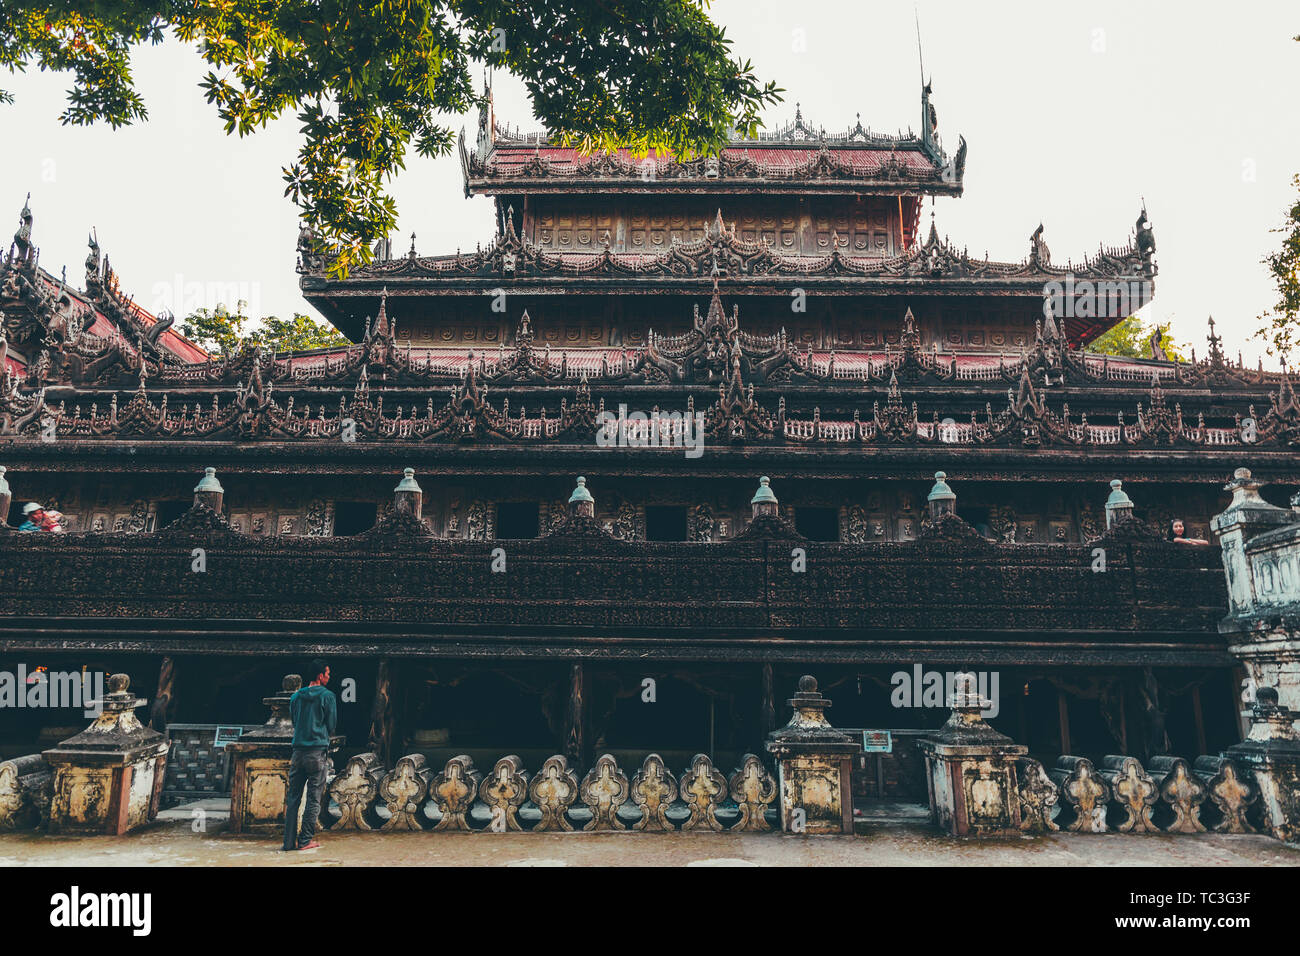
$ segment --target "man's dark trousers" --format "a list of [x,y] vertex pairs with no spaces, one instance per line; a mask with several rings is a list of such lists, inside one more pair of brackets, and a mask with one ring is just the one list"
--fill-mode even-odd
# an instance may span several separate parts
[[[294,850],[313,841],[319,817],[322,797],[329,766],[328,748],[293,748],[289,775],[283,850]],[[306,806],[303,813],[301,832],[298,828],[299,807],[306,789]]]

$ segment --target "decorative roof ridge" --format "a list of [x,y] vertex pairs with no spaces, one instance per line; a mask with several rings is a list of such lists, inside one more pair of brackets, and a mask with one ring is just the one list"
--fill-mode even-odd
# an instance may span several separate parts
[[[855,124],[847,127],[843,132],[827,133],[825,126],[815,127],[805,121],[800,104],[796,102],[796,111],[794,119],[770,131],[760,131],[748,138],[730,136],[725,145],[732,148],[751,146],[785,146],[806,147],[823,143],[832,148],[863,146],[870,148],[914,148],[925,152],[926,148],[923,138],[910,129],[892,134],[876,131],[862,125],[860,113],[855,114]],[[522,132],[517,124],[513,129],[508,125],[494,120],[492,142],[514,146],[571,147],[571,143],[546,130]]]

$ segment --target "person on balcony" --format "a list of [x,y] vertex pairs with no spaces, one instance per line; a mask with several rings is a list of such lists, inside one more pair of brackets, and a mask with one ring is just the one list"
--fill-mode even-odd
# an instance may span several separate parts
[[1185,537],[1186,531],[1183,519],[1173,519],[1167,538],[1170,542],[1190,545],[1207,546],[1210,542],[1204,539]]
[[25,505],[23,510],[25,521],[17,529],[22,532],[53,532],[60,533],[64,530],[62,525],[63,517],[59,512],[45,509],[40,503],[30,502]]

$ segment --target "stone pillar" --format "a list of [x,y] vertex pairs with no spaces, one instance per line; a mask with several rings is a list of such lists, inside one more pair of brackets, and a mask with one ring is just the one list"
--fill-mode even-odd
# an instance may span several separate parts
[[1111,492],[1105,504],[1106,526],[1108,530],[1113,526],[1132,517],[1134,505],[1130,498],[1122,489],[1122,482],[1117,479],[1110,482]]
[[594,518],[595,504],[594,499],[586,487],[586,478],[581,476],[576,479],[576,485],[568,502],[569,516],[576,516]]
[[770,478],[765,476],[760,478],[760,485],[755,494],[751,499],[752,517],[757,518],[767,516],[776,517],[779,513],[779,502],[770,486]]
[[0,762],[0,831],[41,828],[47,825],[53,785],[53,770],[41,754],[29,754]]
[[409,514],[418,520],[422,518],[422,490],[414,478],[414,468],[404,468],[403,478],[394,489],[394,511],[400,514]]
[[91,833],[121,835],[151,823],[158,813],[169,744],[163,735],[142,725],[133,712],[146,703],[129,693],[130,679],[123,673],[109,676],[104,699],[92,703],[101,713],[87,729],[42,754],[55,773],[49,825],[50,833]]
[[1246,740],[1229,748],[1221,755],[1236,763],[1257,787],[1265,825],[1275,837],[1288,843],[1300,843],[1300,736],[1295,727],[1297,712],[1279,704],[1277,691],[1270,687],[1262,687],[1257,690],[1250,731]]
[[12,501],[12,495],[10,487],[5,477],[6,469],[4,466],[0,466],[0,530],[8,528],[7,518]]
[[1300,611],[1300,518],[1293,511],[1272,506],[1258,495],[1260,483],[1252,479],[1248,469],[1237,469],[1226,489],[1234,493],[1227,510],[1212,519],[1212,528],[1219,536],[1228,588],[1229,615],[1220,622],[1219,631],[1228,637],[1230,654],[1242,661],[1255,687],[1276,687],[1281,705],[1300,712],[1300,627],[1294,623]]
[[[236,833],[278,830],[283,827],[287,802],[288,778],[292,752],[293,725],[289,710],[291,697],[303,684],[300,675],[290,674],[283,677],[281,691],[262,700],[271,710],[271,716],[262,727],[226,745],[232,761],[232,779],[230,831]],[[344,737],[336,736],[331,739],[330,752],[335,751],[343,743]],[[325,816],[328,801],[323,795],[320,813]]]
[[1234,495],[1227,509],[1212,519],[1211,528],[1219,537],[1225,571],[1227,576],[1230,613],[1235,615],[1253,613],[1257,608],[1257,593],[1253,570],[1246,557],[1246,542],[1257,535],[1297,521],[1297,516],[1291,511],[1274,506],[1263,500],[1258,492],[1262,482],[1253,480],[1249,469],[1239,468],[1234,473],[1234,478],[1224,487]]
[[819,693],[816,678],[806,675],[800,679],[795,696],[786,702],[795,710],[787,726],[772,733],[766,742],[766,749],[777,759],[781,830],[785,832],[816,834],[853,834],[853,816],[850,779],[852,759],[862,751],[862,745],[831,726],[823,713],[832,703]]
[[207,467],[203,477],[194,489],[194,506],[202,505],[219,515],[223,513],[224,489],[216,477],[215,467]]
[[982,712],[992,704],[978,693],[973,675],[959,675],[950,701],[951,715],[943,727],[918,739],[917,746],[926,759],[928,790],[932,821],[953,836],[997,837],[1019,835],[1021,827],[1017,762],[1028,750],[995,730],[984,721]]
[[955,506],[956,496],[946,481],[946,472],[939,471],[934,474],[935,482],[927,498],[930,518],[932,522],[947,514],[955,514]]

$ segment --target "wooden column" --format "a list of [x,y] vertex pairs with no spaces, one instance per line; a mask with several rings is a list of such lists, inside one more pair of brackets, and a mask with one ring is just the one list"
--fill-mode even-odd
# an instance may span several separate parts
[[566,710],[564,753],[578,767],[584,766],[586,759],[585,725],[586,709],[585,677],[582,662],[571,664],[570,673],[570,690],[568,706]]
[[1207,754],[1207,745],[1200,691],[1199,686],[1191,688],[1191,696],[1198,747],[1197,755]]
[[761,693],[760,712],[762,736],[764,739],[776,729],[776,719],[774,693],[773,670],[771,663],[763,663],[761,670]]
[[368,738],[369,750],[377,756],[384,767],[391,767],[392,733],[392,709],[389,664],[388,658],[381,658],[378,665]]
[[169,715],[174,712],[175,674],[175,661],[169,656],[164,656],[161,663],[157,688],[150,710],[148,727],[161,733],[165,733]]
[[1071,754],[1068,706],[1068,701],[1065,692],[1057,688],[1060,737],[1062,754]]

